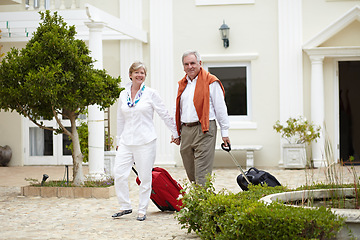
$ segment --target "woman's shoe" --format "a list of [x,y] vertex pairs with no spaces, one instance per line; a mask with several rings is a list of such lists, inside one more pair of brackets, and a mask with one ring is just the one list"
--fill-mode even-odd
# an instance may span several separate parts
[[112,215],[113,218],[117,218],[122,216],[126,214],[131,214],[132,213],[132,209],[128,210],[124,210],[120,212],[116,213]]
[[144,214],[139,214],[137,218],[135,219],[139,221],[144,221],[146,219],[146,215]]

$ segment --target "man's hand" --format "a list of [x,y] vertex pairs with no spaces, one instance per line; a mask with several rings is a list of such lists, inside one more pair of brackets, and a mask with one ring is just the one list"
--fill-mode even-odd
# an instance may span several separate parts
[[171,137],[171,139],[170,143],[175,143],[176,145],[180,145],[180,137],[176,138],[175,139],[172,135]]
[[230,144],[230,140],[229,137],[222,137],[222,139],[225,145],[225,147],[226,147],[230,146],[227,144]]

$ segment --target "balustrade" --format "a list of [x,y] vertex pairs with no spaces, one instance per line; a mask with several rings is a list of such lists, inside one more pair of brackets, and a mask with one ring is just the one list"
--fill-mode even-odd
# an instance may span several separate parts
[[38,11],[45,10],[56,10],[73,9],[80,8],[80,0],[26,0],[25,3],[25,9],[28,10],[34,10]]

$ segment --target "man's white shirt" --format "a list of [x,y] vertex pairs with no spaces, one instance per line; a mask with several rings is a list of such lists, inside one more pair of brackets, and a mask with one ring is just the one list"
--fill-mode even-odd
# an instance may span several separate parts
[[[220,85],[217,80],[209,85],[210,96],[210,100],[209,120],[217,120],[221,130],[221,137],[228,137],[228,130],[230,126],[227,111],[226,102],[225,104],[224,94]],[[198,77],[192,80],[192,81],[187,77],[188,82],[181,96],[180,103],[180,119],[182,123],[188,123],[200,121],[199,120],[193,101],[196,84]]]

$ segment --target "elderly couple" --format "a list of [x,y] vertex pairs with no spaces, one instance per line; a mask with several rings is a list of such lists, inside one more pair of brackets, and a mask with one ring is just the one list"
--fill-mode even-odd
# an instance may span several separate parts
[[196,51],[186,51],[182,57],[183,68],[186,74],[184,78],[179,81],[176,100],[176,109],[174,118],[170,116],[164,104],[157,91],[145,85],[146,71],[145,65],[140,62],[133,63],[128,71],[131,81],[120,94],[117,113],[117,151],[114,168],[116,193],[120,207],[120,211],[111,217],[116,218],[132,213],[131,202],[129,196],[128,178],[132,167],[135,162],[141,184],[139,190],[139,204],[137,220],[142,221],[146,219],[146,213],[150,199],[152,179],[152,169],[154,164],[156,152],[156,135],[153,120],[154,109],[172,132],[171,142],[180,145],[180,152],[189,181],[203,186],[206,180],[206,175],[212,172],[214,158],[217,127],[215,120],[216,119],[221,129],[222,140],[227,147],[230,142],[228,135],[229,123],[224,96],[225,96],[224,88],[218,78],[203,69],[200,54]]

